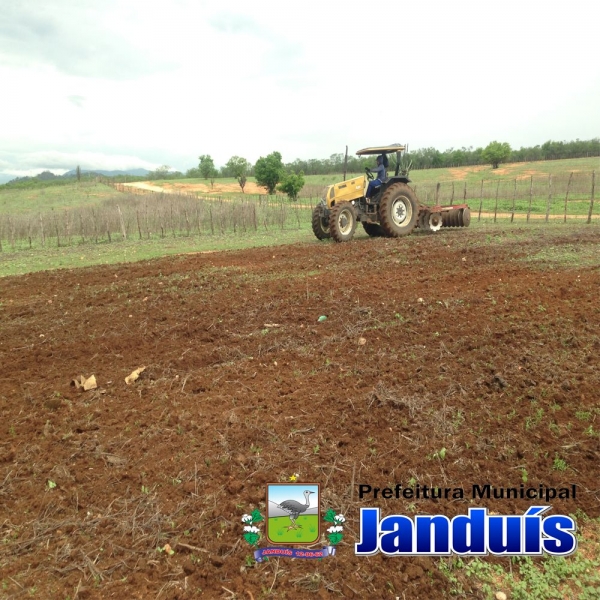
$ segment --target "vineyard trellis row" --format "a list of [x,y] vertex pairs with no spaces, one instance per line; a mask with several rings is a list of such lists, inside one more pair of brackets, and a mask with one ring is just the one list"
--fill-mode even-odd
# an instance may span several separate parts
[[153,193],[136,194],[124,193],[104,201],[100,206],[22,214],[0,216],[0,252],[8,244],[11,248],[58,247],[92,243],[110,243],[121,240],[213,235],[238,235],[263,230],[267,232],[300,226],[310,215],[310,207],[290,203],[282,198],[200,198],[194,195]]

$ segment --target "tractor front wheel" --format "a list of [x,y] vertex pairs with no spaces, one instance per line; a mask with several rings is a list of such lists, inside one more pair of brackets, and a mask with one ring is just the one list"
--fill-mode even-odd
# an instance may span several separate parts
[[315,236],[320,240],[329,239],[331,236],[329,224],[329,221],[326,217],[322,216],[322,210],[321,206],[316,206],[313,211],[312,218],[312,229]]
[[356,212],[352,204],[348,202],[342,202],[339,204],[334,205],[330,211],[329,230],[332,237],[335,241],[340,243],[349,241],[353,238],[357,224]]
[[403,183],[397,183],[392,185],[384,192],[380,202],[380,220],[382,229],[385,235],[391,237],[400,237],[410,234],[416,226],[419,212],[418,203],[415,192],[407,185]]

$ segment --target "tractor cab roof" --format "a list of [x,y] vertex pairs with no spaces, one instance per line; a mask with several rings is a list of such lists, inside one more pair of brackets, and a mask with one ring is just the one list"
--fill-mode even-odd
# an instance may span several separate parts
[[398,144],[393,144],[389,145],[376,147],[370,147],[362,149],[355,153],[360,156],[367,155],[375,155],[391,153],[395,152],[399,152],[405,150],[405,146]]

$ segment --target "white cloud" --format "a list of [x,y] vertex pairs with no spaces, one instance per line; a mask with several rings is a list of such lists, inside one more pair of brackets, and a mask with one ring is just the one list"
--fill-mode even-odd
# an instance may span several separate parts
[[18,167],[27,156],[27,169],[50,168],[49,162],[52,151],[68,157],[88,156],[103,163],[94,168],[122,168],[124,157],[152,167],[165,163],[183,170],[196,164],[199,154],[210,153],[219,165],[236,153],[253,161],[277,148],[286,160],[326,157],[349,146],[351,151],[374,143],[407,142],[412,148],[478,146],[497,138],[517,147],[551,140],[600,137],[600,65],[597,60],[596,5],[591,0],[506,2],[494,5],[473,0],[437,1],[426,3],[389,3],[378,7],[351,0],[342,3],[307,0],[297,5],[271,0],[254,3],[238,0],[176,0],[168,4],[134,0],[22,2],[12,1],[0,13],[0,79],[4,92],[0,97],[0,145],[4,150],[0,171]]

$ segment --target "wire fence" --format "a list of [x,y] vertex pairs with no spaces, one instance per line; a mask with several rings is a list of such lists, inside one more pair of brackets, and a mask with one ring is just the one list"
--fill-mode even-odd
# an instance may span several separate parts
[[106,200],[99,206],[0,216],[0,250],[47,247],[64,247],[76,244],[105,243],[136,239],[140,240],[175,237],[239,235],[288,229],[299,228],[310,219],[310,205],[292,203],[281,197],[215,198],[200,198],[196,195],[153,193],[132,194],[127,192]]
[[501,219],[519,220],[554,221],[583,220],[589,223],[600,217],[600,209],[595,201],[596,187],[596,171],[590,173],[574,172],[568,174],[541,176],[532,176],[510,180],[487,181],[483,180],[475,184],[465,182],[436,184],[415,187],[419,200],[428,205],[468,203],[471,209],[471,218],[475,218],[479,221],[491,219],[495,222]]
[[[250,195],[227,197],[201,197],[192,193],[169,193],[140,189],[120,184],[111,184],[118,193],[97,206],[0,216],[0,252],[12,249],[71,246],[76,244],[105,243],[136,239],[239,235],[303,228],[310,222],[313,208],[319,200],[318,196],[299,199],[296,203],[283,196]],[[562,175],[534,176],[512,180],[480,181],[477,185],[463,181],[414,186],[420,202],[429,206],[467,203],[471,207],[471,222],[566,222],[575,220],[588,223],[600,221],[600,205],[595,201],[596,171],[591,173],[577,172]]]

